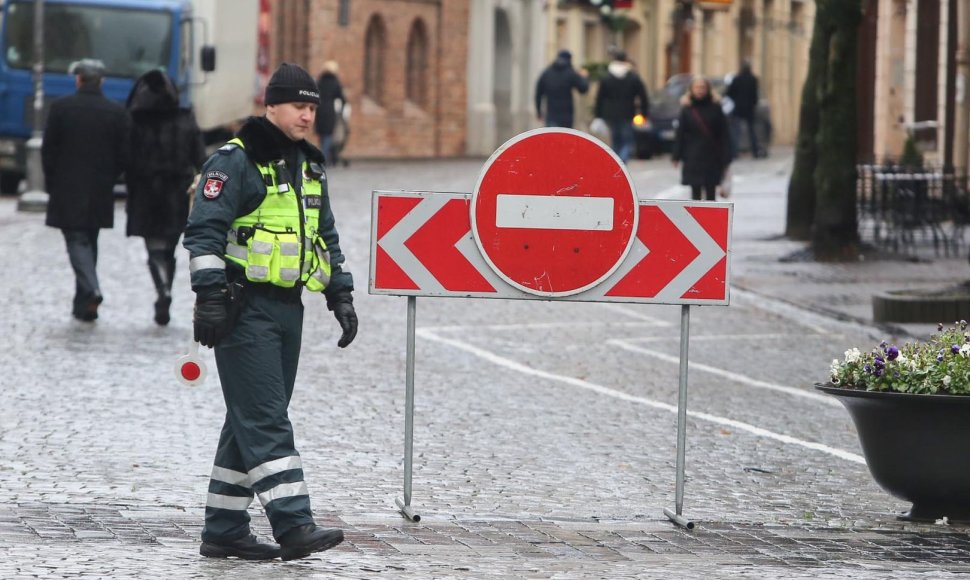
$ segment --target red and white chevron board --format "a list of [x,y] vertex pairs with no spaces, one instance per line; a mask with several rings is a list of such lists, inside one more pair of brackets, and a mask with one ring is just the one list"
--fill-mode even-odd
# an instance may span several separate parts
[[471,212],[472,194],[398,191],[374,191],[372,201],[372,229],[369,292],[380,295],[522,299],[536,299],[596,302],[622,302],[691,305],[727,305],[729,301],[730,246],[733,205],[728,203],[658,200],[639,200],[636,237],[629,251],[612,274],[592,288],[566,296],[535,295],[512,286],[496,272],[483,256],[472,233]]

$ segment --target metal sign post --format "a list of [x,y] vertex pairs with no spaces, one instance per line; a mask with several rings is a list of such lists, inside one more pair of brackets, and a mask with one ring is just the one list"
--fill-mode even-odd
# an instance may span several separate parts
[[675,512],[671,512],[667,507],[662,510],[671,521],[687,529],[694,529],[694,523],[682,516],[685,477],[686,426],[687,412],[688,357],[689,343],[689,305],[683,305],[681,311],[680,363],[678,405],[676,475],[675,494]]
[[416,316],[416,296],[409,296],[407,304],[407,333],[406,356],[406,380],[405,411],[404,480],[403,501],[397,497],[395,501],[402,514],[410,520],[416,522],[420,522],[421,516],[414,512],[411,504],[412,496],[413,442],[414,390],[415,342]]
[[33,76],[34,91],[33,108],[33,125],[30,139],[26,142],[27,170],[27,189],[19,196],[17,206],[18,211],[33,212],[42,212],[46,210],[49,196],[45,189],[41,152],[44,127],[44,98],[43,75],[45,68],[44,16],[45,12],[44,0],[35,0],[34,11],[34,53]]
[[693,305],[728,305],[732,203],[638,199],[624,164],[604,145],[585,134],[567,129],[540,129],[517,136],[499,148],[486,163],[474,193],[398,192],[373,191],[369,293],[379,295],[408,296],[404,479],[404,498],[394,500],[402,513],[415,523],[421,519],[411,506],[412,493],[416,297],[421,296],[681,305],[682,309],[675,512],[663,511],[675,523],[691,530],[695,525],[682,515],[685,473],[689,307]]

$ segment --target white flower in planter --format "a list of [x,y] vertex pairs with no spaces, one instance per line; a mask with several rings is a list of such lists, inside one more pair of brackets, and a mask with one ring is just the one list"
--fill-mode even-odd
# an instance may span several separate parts
[[908,343],[900,347],[883,342],[871,351],[863,353],[858,348],[846,349],[843,360],[832,361],[830,378],[832,384],[843,388],[870,391],[891,391],[918,394],[947,394],[970,395],[970,335],[967,331],[967,321],[959,321],[957,326],[944,330],[942,323],[938,328],[939,332],[926,342]]

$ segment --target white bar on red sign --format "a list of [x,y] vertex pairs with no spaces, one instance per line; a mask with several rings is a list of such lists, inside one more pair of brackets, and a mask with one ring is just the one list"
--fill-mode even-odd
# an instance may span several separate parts
[[496,197],[496,227],[503,228],[543,229],[597,231],[609,231],[613,230],[614,199],[604,197],[501,194]]

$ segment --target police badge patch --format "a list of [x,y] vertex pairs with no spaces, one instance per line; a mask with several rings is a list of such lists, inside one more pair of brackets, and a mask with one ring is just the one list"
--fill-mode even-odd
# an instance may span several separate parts
[[211,171],[206,174],[206,180],[203,189],[203,194],[205,198],[211,200],[216,198],[220,195],[222,188],[229,177],[225,173],[218,171]]
[[224,182],[218,179],[211,178],[206,180],[203,190],[204,197],[211,200],[219,196]]

